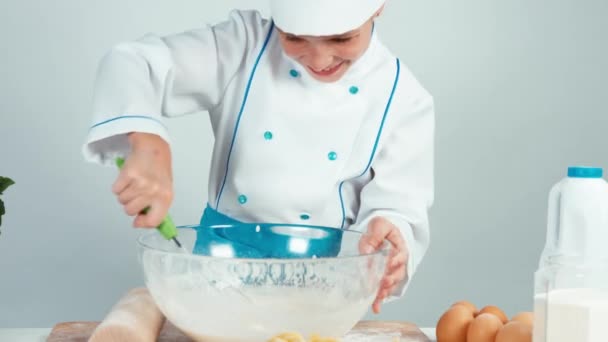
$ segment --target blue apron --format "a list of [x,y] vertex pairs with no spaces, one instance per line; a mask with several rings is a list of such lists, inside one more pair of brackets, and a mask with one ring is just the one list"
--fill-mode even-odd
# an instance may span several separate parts
[[221,213],[207,205],[199,226],[195,228],[197,237],[193,253],[201,255],[207,255],[223,257],[250,258],[301,258],[324,257],[336,257],[340,254],[343,233],[341,229],[326,227],[285,224],[255,223],[244,223]]

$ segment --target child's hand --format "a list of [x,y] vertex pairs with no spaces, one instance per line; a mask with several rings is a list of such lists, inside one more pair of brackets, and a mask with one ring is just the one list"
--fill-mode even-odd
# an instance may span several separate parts
[[383,278],[376,298],[372,307],[374,313],[379,313],[382,302],[399,284],[406,276],[407,258],[409,254],[406,244],[399,229],[393,224],[386,219],[381,217],[375,217],[369,224],[367,233],[365,233],[360,241],[359,246],[361,252],[366,254],[371,253],[381,247],[386,238],[391,243],[392,247],[390,251],[385,274]]
[[[132,147],[131,153],[125,162],[116,181],[112,187],[112,191],[116,194],[126,213],[131,216],[136,216],[133,227],[151,228],[159,225],[167,213],[173,199],[173,193],[170,149],[167,143],[157,135],[142,133],[130,133],[129,138]],[[146,207],[150,207],[146,213],[141,213]]]

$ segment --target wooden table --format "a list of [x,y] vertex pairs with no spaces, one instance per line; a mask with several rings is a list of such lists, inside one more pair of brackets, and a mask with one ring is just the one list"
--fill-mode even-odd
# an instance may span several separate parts
[[[23,342],[40,342],[44,341],[53,342],[58,341],[75,342],[86,341],[88,337],[93,330],[97,326],[98,322],[63,322],[56,325],[52,328],[6,329],[0,329],[0,341]],[[397,330],[402,332],[402,341],[426,341],[435,342],[435,328],[419,328],[415,325],[407,322],[365,321],[364,321],[359,323],[354,331],[362,332],[371,329],[388,329],[393,331]],[[170,325],[166,325],[163,329],[160,341],[190,342],[191,340],[184,336]]]
[[[0,341],[21,342],[45,342],[49,336],[53,328],[0,328]],[[428,328],[423,327],[419,329],[428,337],[431,342],[436,342],[435,332],[435,328],[428,327]]]

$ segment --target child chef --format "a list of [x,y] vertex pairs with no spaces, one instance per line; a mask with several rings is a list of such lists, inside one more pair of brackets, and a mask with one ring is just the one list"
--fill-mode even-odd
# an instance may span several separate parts
[[[359,247],[363,253],[371,252],[387,239],[393,247],[385,275],[372,310],[378,314],[382,302],[402,296],[429,244],[428,210],[433,202],[434,116],[433,98],[380,40],[374,28],[374,21],[384,9],[384,0],[270,0],[271,20],[264,19],[257,11],[231,11],[229,19],[216,25],[167,36],[147,35],[138,40],[117,45],[103,58],[98,71],[93,102],[94,120],[83,149],[87,160],[110,165],[117,156],[129,156],[112,188],[128,215],[135,216],[134,227],[156,227],[169,210],[173,195],[170,138],[163,119],[205,110],[209,112],[215,139],[208,186],[208,202],[201,220],[202,225],[229,222],[266,222],[314,225],[365,231]],[[138,214],[148,205],[152,209],[146,214]]]

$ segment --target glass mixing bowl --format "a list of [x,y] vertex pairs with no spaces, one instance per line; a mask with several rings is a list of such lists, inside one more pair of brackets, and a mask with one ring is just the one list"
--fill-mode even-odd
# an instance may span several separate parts
[[[281,333],[296,332],[308,338],[314,334],[326,337],[340,337],[347,333],[365,314],[375,299],[384,272],[389,250],[388,243],[372,254],[363,255],[359,251],[360,232],[343,230],[338,254],[334,257],[268,258],[249,258],[227,257],[185,253],[154,231],[144,233],[138,240],[138,255],[142,266],[147,287],[158,306],[168,320],[196,341],[241,342],[261,342]],[[194,250],[198,233],[193,226],[179,228],[179,239],[188,251]],[[302,240],[301,229],[306,226],[294,226],[294,239]],[[281,225],[282,234],[290,234],[289,226]],[[256,229],[248,226],[240,229]]]

